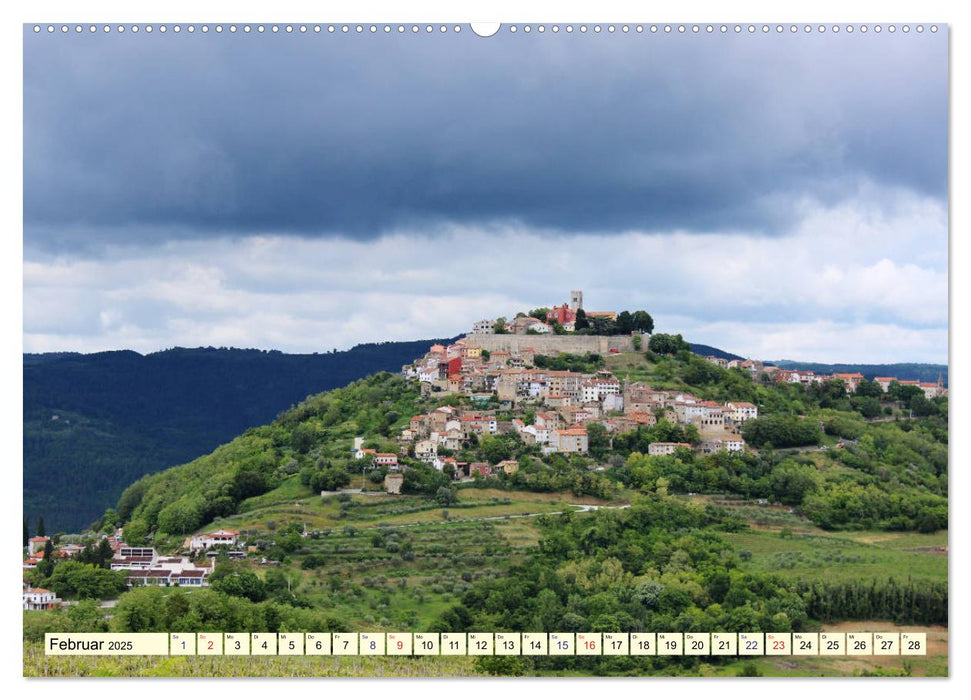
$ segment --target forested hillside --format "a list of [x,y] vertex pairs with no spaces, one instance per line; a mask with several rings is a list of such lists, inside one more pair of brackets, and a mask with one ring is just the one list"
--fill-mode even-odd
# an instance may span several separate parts
[[[655,425],[610,437],[599,425],[589,425],[590,455],[543,454],[538,445],[526,445],[514,431],[468,439],[454,455],[461,463],[518,460],[519,470],[491,478],[498,487],[543,492],[560,492],[614,499],[625,493],[712,493],[775,501],[797,509],[824,529],[940,530],[947,526],[947,398],[926,400],[916,387],[898,387],[895,394],[847,396],[839,382],[811,386],[760,384],[740,370],[723,370],[683,350],[677,356],[629,355],[610,359],[617,371],[659,386],[689,390],[704,398],[722,401],[750,401],[760,406],[760,418],[746,422],[742,431],[752,451],[703,455],[686,447],[666,456],[647,457],[651,442],[698,443],[698,430],[662,419]],[[126,524],[126,538],[178,536],[245,509],[244,502],[298,478],[316,490],[345,483],[362,468],[349,454],[353,436],[364,436],[371,445],[388,452],[398,451],[394,438],[412,417],[444,404],[466,405],[467,396],[420,396],[417,382],[382,373],[326,394],[311,397],[270,424],[250,430],[232,442],[184,466],[141,479],[124,492],[113,519]],[[450,485],[450,478],[412,457],[402,455],[406,492],[433,496]],[[513,419],[513,412],[497,411],[498,421]],[[372,470],[375,485],[384,477],[381,469]]]
[[177,348],[147,355],[126,351],[85,354],[69,353],[25,354],[23,360],[24,382],[24,515],[33,523],[43,515],[49,532],[78,530],[90,524],[117,500],[123,489],[139,477],[199,457],[251,427],[267,423],[279,413],[312,394],[338,387],[361,377],[383,370],[397,370],[437,340],[358,345],[350,351],[300,355],[269,351],[218,348]]

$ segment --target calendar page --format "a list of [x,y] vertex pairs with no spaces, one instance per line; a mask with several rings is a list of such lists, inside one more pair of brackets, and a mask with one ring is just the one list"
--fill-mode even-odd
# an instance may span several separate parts
[[327,20],[325,7],[263,23],[212,8],[206,21],[110,21],[79,6],[61,19],[45,11],[23,24],[23,675],[29,677],[861,677],[948,677],[949,255],[949,25],[945,22],[650,21],[646,6],[596,21],[431,22],[400,8],[384,21]]

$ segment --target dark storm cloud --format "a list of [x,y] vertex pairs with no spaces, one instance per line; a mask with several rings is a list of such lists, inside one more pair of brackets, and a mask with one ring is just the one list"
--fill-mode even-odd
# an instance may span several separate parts
[[267,232],[371,238],[395,228],[431,230],[439,224],[513,221],[540,230],[603,232],[654,230],[784,232],[795,220],[794,202],[805,195],[829,204],[850,196],[865,182],[946,199],[947,44],[945,35],[790,36],[508,35],[484,39],[471,35],[370,36],[206,34],[34,35],[25,29],[24,207],[26,244],[42,248],[76,248],[108,242]]

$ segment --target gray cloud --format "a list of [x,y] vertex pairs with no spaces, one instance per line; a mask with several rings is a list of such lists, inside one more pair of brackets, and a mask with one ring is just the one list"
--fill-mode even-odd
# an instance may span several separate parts
[[485,40],[468,33],[425,36],[229,35],[34,35],[25,28],[24,157],[25,242],[34,249],[75,250],[122,242],[160,243],[166,240],[282,233],[371,239],[400,230],[436,232],[458,225],[515,225],[557,234],[637,231],[741,232],[758,236],[791,233],[802,219],[793,202],[806,196],[828,207],[857,196],[871,182],[883,193],[895,188],[946,201],[947,34],[803,36],[504,35]]
[[[24,346],[28,351],[133,348],[144,352],[174,345],[230,345],[310,352],[363,342],[449,336],[469,330],[474,321],[566,301],[571,288],[583,288],[587,307],[597,310],[646,308],[657,320],[657,329],[745,355],[774,359],[785,357],[823,361],[947,361],[946,209],[932,198],[888,193],[833,208],[800,206],[800,222],[790,236],[770,238],[736,234],[578,234],[564,241],[520,227],[454,227],[435,236],[392,234],[373,241],[292,236],[254,236],[169,242],[162,246],[107,247],[100,257],[35,254],[24,266]],[[896,199],[894,211],[874,217],[872,200]]]

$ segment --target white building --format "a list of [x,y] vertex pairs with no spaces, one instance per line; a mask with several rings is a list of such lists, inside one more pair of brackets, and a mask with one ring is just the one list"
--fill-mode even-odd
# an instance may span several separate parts
[[745,442],[741,438],[733,437],[734,438],[709,440],[703,443],[700,447],[701,452],[705,454],[711,454],[723,451],[731,453],[743,452]]
[[373,463],[375,467],[381,467],[383,466],[394,470],[398,469],[398,456],[394,453],[375,453]]
[[607,412],[612,411],[624,411],[624,402],[623,397],[619,394],[609,394],[604,396],[602,404],[603,410]]
[[481,320],[473,323],[472,334],[489,334],[493,333],[495,322],[494,320]]
[[731,418],[734,422],[739,423],[752,419],[758,418],[758,408],[754,404],[746,402],[730,402],[726,404],[726,408],[729,409]]
[[415,446],[415,455],[419,460],[426,461],[434,460],[437,455],[437,450],[438,446],[436,441],[431,439],[418,441]]
[[227,530],[221,529],[215,532],[195,535],[189,539],[189,549],[192,551],[199,551],[218,546],[234,547],[238,541],[239,532],[234,530]]
[[681,447],[690,449],[691,445],[686,443],[655,442],[648,445],[648,454],[651,456],[657,456],[670,455],[674,454],[677,448]]
[[431,364],[418,368],[417,373],[419,381],[424,382],[434,382],[438,380],[440,375],[438,365],[437,363]]
[[531,425],[529,426],[525,426],[522,431],[523,434],[532,436],[532,441],[539,444],[548,444],[550,437],[550,431],[546,428],[539,427],[538,425]]
[[23,610],[27,611],[50,610],[60,608],[62,601],[51,591],[41,588],[32,588],[29,583],[24,582],[23,595]]
[[615,379],[592,379],[584,381],[581,386],[581,393],[582,403],[598,402],[608,395],[620,395],[620,383]]

